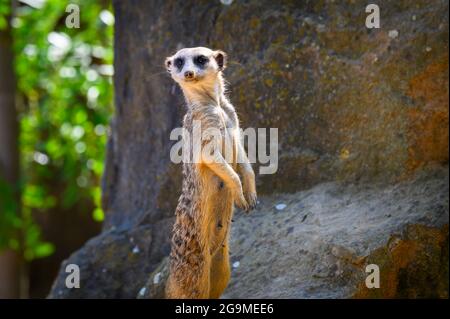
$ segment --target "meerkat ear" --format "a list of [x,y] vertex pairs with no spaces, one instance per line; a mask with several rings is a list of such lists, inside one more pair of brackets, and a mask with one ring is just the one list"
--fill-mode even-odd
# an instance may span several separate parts
[[214,54],[214,57],[219,67],[220,72],[226,68],[227,61],[227,57],[226,53],[220,50],[216,50]]
[[165,65],[168,72],[170,72],[170,68],[172,64],[172,60],[171,57],[167,57],[165,60]]

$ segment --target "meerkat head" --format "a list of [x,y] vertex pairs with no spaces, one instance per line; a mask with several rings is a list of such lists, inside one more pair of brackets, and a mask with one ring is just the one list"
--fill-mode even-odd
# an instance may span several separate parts
[[180,50],[171,57],[166,58],[165,64],[167,69],[174,81],[184,88],[194,88],[199,86],[204,87],[210,84],[214,84],[218,78],[220,78],[221,71],[226,67],[226,54],[222,51],[218,50],[214,51],[208,48],[202,47],[197,47],[193,48],[185,48]]

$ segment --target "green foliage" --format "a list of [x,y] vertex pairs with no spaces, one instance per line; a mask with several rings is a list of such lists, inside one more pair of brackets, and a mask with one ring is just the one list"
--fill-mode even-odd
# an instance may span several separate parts
[[0,177],[0,249],[3,247],[9,247],[15,249],[19,249],[18,234],[19,230],[21,226],[21,219],[17,215],[17,202],[15,199],[15,193],[13,187],[7,183]]
[[[103,220],[103,212],[100,206],[100,178],[103,171],[104,153],[108,130],[107,126],[112,112],[113,89],[112,91],[113,56],[112,43],[113,33],[111,8],[108,1],[78,0],[80,1],[46,1],[41,8],[34,8],[23,4],[17,7],[12,20],[15,58],[15,66],[18,88],[23,103],[19,103],[20,142],[22,173],[22,197],[20,221],[9,222],[10,225],[18,223],[23,230],[25,258],[29,260],[51,254],[53,250],[52,244],[41,242],[39,229],[33,221],[34,214],[44,214],[49,211],[67,211],[79,203],[92,203],[95,207],[91,216],[98,221]],[[68,28],[65,23],[66,17],[71,13],[65,11],[68,4],[77,4],[80,10],[80,28]],[[13,237],[0,227],[0,239],[9,237],[8,242]],[[0,0],[0,28],[4,9],[4,0]]]
[[10,11],[10,5],[8,0],[0,0],[0,30],[2,30],[6,28],[7,24],[7,16],[9,15]]

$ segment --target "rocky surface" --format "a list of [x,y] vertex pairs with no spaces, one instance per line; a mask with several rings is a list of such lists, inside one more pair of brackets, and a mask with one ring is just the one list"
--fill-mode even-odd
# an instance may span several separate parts
[[338,2],[334,1],[235,1],[225,6],[219,1],[171,1],[161,0],[131,5],[125,1],[115,1],[116,26],[115,39],[115,81],[116,111],[109,148],[104,187],[104,205],[108,213],[105,227],[133,226],[140,223],[150,223],[172,215],[180,187],[180,168],[169,163],[169,148],[175,142],[169,140],[170,130],[181,125],[181,117],[184,112],[182,93],[163,69],[164,58],[174,53],[178,48],[203,45],[224,50],[230,56],[225,76],[229,83],[230,97],[239,114],[243,127],[278,128],[280,160],[277,174],[258,176],[259,193],[294,192],[325,181],[395,180],[430,162],[447,163],[448,156],[448,0],[423,1],[385,1],[381,6],[381,29],[365,28],[365,1]]
[[[81,264],[92,285],[90,291],[62,292],[65,275],[62,267],[50,296],[68,297],[135,297],[144,285],[145,274],[153,271],[168,252],[169,229],[180,188],[180,167],[169,162],[170,130],[180,125],[184,110],[181,92],[167,75],[163,67],[164,58],[180,48],[201,45],[224,50],[231,57],[225,75],[230,84],[230,98],[235,105],[244,127],[273,127],[279,130],[279,167],[276,174],[257,176],[257,187],[262,199],[259,211],[236,222],[233,244],[240,253],[232,257],[242,259],[225,296],[267,296],[278,293],[280,297],[350,296],[352,289],[335,283],[326,290],[327,278],[346,269],[323,266],[338,262],[329,251],[337,244],[361,256],[381,247],[386,240],[404,228],[408,222],[426,225],[428,214],[437,218],[442,210],[431,206],[416,215],[406,210],[405,205],[387,207],[384,202],[397,197],[384,193],[431,164],[448,166],[448,1],[384,1],[381,5],[381,28],[370,30],[365,27],[365,1],[232,1],[229,6],[217,1],[117,1],[114,5],[116,19],[115,42],[115,88],[116,110],[110,139],[103,188],[103,204],[106,214],[103,233],[66,261]],[[249,262],[242,252],[262,250],[266,242],[279,249],[263,251],[257,259],[262,263],[274,263],[263,272],[253,271],[261,277],[257,280],[245,271]],[[137,257],[129,254],[129,235],[146,228],[152,229],[141,238],[146,244],[138,270],[130,260]],[[301,255],[308,267],[299,270],[290,277],[278,275],[279,270],[295,264]],[[245,224],[250,221],[255,223],[278,222],[263,234]],[[98,273],[100,266],[111,263],[113,280],[110,284]],[[317,197],[311,207],[303,209],[305,193]],[[282,212],[273,211],[272,204],[290,201]],[[104,241],[114,243],[109,255],[103,257]],[[415,200],[413,194],[407,193],[397,198],[409,203]],[[360,210],[359,215],[344,203],[344,196]],[[131,285],[120,280],[131,273],[136,280]],[[285,213],[294,216],[288,226],[283,223]],[[367,191],[345,185],[365,185]],[[313,273],[319,278],[309,285]],[[313,208],[316,215],[308,215],[306,211]],[[359,201],[357,196],[374,196]],[[357,283],[352,270],[348,276]],[[158,242],[144,236],[157,236]],[[447,197],[434,203],[449,202]],[[375,185],[394,185],[384,189]],[[327,210],[319,213],[318,205]],[[333,198],[333,191],[342,195]],[[251,282],[261,283],[260,289]],[[272,231],[281,237],[271,237]],[[310,246],[300,245],[307,240]],[[318,242],[310,239],[319,236]]]
[[[58,278],[55,282],[48,297],[53,298],[133,298],[147,280],[150,272],[159,265],[151,260],[161,260],[169,251],[168,235],[173,221],[168,220],[151,225],[145,225],[128,230],[112,229],[94,238],[85,244],[83,248],[74,254],[62,264]],[[65,270],[67,265],[74,263],[80,267],[80,289],[66,289],[65,280],[68,275]]]
[[[231,246],[232,278],[223,298],[361,298],[376,297],[389,298],[448,297],[448,221],[449,217],[448,196],[448,170],[437,169],[422,173],[411,180],[395,185],[358,184],[344,185],[336,182],[320,184],[309,190],[291,194],[263,197],[257,211],[247,215],[238,213],[233,224]],[[167,275],[167,259],[152,274],[139,297],[163,298],[163,289]],[[365,267],[369,264],[377,264],[380,269],[380,289],[368,289],[365,285]]]

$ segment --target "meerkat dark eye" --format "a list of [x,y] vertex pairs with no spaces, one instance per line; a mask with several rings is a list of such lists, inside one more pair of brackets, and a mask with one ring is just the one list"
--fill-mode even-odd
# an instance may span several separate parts
[[208,61],[208,60],[205,56],[201,55],[199,56],[197,56],[194,60],[195,63],[202,66],[206,64]]
[[180,69],[181,69],[184,63],[184,60],[182,58],[178,58],[176,59],[175,59],[174,63],[177,68]]

